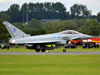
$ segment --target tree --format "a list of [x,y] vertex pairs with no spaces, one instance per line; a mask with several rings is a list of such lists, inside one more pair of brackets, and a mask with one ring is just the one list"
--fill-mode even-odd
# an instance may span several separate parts
[[8,33],[7,32],[7,31],[1,20],[0,21],[0,35]]
[[44,2],[46,3],[28,3],[30,4],[24,3],[21,8],[21,14],[23,15],[23,19],[25,22],[26,18],[25,20],[27,12],[26,13],[27,9],[28,6],[28,9],[29,17],[28,17],[30,21],[33,17],[34,18],[38,20],[45,19],[65,19],[65,18],[68,14],[67,12],[66,14],[66,9],[63,4],[59,2],[54,3],[48,2]]
[[62,21],[61,20],[57,21],[51,22],[46,22],[44,26],[44,29],[49,33],[59,32],[65,30],[77,30],[78,28],[76,23],[72,20],[66,20]]
[[[63,28],[63,30],[77,30],[78,28],[77,24],[72,20],[64,20],[66,21],[62,21],[62,25],[61,25]],[[65,27],[62,26],[63,24],[64,26]]]
[[26,29],[28,30],[23,29],[24,32],[28,34],[31,34],[31,36],[37,35],[41,35],[46,34],[46,31],[43,29]]
[[[49,21],[47,21],[44,26],[43,29],[46,30],[47,33],[49,33],[53,30],[51,30],[53,26],[53,23]],[[53,29],[54,29],[54,28],[53,27]]]
[[73,21],[76,23],[78,27],[80,27],[84,25],[84,23],[88,20],[84,18],[85,19],[76,19],[76,17]]
[[6,34],[8,33],[5,27],[2,23],[0,19],[0,41],[4,41],[8,38]]
[[11,5],[9,9],[8,8],[7,12],[10,16],[12,20],[11,22],[20,22],[21,18],[20,17],[20,9],[19,11],[20,6],[18,4],[14,4],[12,5]]
[[70,9],[70,10],[72,17],[79,17],[77,16],[88,17],[90,15],[88,10],[86,6],[81,4],[82,5],[76,4],[74,4]]
[[21,11],[21,22],[23,23],[27,22],[26,16],[27,18],[26,14],[27,16],[27,11],[29,14],[29,10],[26,9],[28,9],[28,5],[29,4],[25,3],[21,6],[20,13]]
[[7,21],[11,22],[11,18],[10,17],[6,12],[0,12],[0,19],[3,21]]
[[87,34],[96,36],[100,35],[100,23],[94,20],[95,19],[89,19],[91,20],[87,20],[83,26],[78,30],[81,32]]
[[32,29],[42,29],[43,27],[43,23],[35,19],[33,19],[30,21],[29,22],[27,26]]
[[100,23],[100,11],[97,15],[97,21],[99,21]]
[[14,25],[14,26],[20,29],[24,29],[24,28],[23,24],[18,22],[11,23]]

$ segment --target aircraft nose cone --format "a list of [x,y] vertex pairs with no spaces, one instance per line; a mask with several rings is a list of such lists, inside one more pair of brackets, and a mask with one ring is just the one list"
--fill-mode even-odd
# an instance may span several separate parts
[[82,37],[82,39],[87,39],[92,38],[94,37],[89,35],[83,34]]

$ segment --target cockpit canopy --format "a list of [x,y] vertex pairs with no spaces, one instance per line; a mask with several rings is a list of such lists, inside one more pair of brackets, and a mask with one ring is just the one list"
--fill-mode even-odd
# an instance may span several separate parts
[[74,30],[66,30],[59,33],[63,34],[80,34],[80,33]]

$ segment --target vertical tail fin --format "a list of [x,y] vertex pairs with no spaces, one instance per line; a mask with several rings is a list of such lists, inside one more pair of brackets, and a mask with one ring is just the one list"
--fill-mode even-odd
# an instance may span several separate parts
[[19,29],[8,22],[6,21],[3,22],[3,23],[7,29],[10,34],[12,38],[17,37],[27,37],[31,35],[28,35],[20,30]]

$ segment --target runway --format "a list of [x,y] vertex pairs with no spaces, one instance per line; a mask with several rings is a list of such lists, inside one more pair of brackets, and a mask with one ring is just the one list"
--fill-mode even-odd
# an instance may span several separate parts
[[35,52],[0,52],[0,55],[87,55],[96,54],[100,54],[100,52],[37,52],[39,53]]

